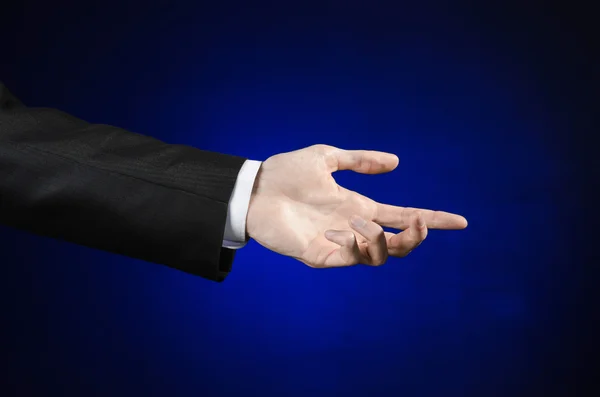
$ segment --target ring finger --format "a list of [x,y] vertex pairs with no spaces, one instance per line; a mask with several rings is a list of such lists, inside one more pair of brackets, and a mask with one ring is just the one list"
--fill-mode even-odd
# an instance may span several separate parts
[[368,265],[379,266],[385,263],[388,257],[388,250],[386,238],[383,230],[381,226],[374,222],[366,220],[356,215],[350,218],[349,223],[352,228],[363,236],[367,241],[365,256],[367,256],[370,260]]

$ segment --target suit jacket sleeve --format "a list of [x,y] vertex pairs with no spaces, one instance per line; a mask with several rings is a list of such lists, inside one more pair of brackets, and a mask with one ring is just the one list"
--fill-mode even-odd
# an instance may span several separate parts
[[34,233],[168,266],[216,281],[222,281],[230,270],[235,251],[222,247],[228,204],[239,170],[246,159],[197,149],[189,146],[167,144],[158,140],[111,126],[91,124],[56,110],[41,108],[26,108],[0,82],[0,223]]

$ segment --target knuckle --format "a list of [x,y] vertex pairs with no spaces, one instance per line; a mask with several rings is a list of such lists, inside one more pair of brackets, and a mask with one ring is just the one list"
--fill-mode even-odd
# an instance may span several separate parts
[[371,256],[371,260],[370,261],[372,266],[380,266],[386,263],[388,256],[387,251],[383,252],[384,251],[381,252]]
[[372,263],[373,266],[378,267],[383,265],[387,262],[386,261],[385,259],[375,259],[377,260],[373,260]]
[[406,256],[411,250],[410,248],[400,247],[399,247],[394,250],[392,255],[393,257],[402,258]]
[[343,238],[343,245],[349,247],[353,246],[355,242],[355,238],[354,234],[350,233],[344,235]]
[[322,153],[326,153],[330,151],[332,148],[331,146],[323,144],[316,144],[312,146],[313,149],[317,151]]

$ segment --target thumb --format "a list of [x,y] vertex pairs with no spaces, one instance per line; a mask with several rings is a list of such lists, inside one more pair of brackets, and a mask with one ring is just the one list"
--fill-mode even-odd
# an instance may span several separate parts
[[331,165],[330,172],[342,170],[350,170],[364,174],[379,174],[389,172],[395,169],[398,165],[399,159],[396,155],[389,153],[376,151],[362,150],[350,150],[336,149],[331,154],[333,160],[328,163]]

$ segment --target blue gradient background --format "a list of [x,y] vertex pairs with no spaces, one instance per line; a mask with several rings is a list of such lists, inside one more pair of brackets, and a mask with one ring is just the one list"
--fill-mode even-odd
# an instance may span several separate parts
[[1,289],[3,385],[6,395],[155,396],[491,396],[586,395],[580,378],[583,349],[579,331],[584,267],[572,249],[577,233],[575,214],[584,197],[575,177],[585,164],[577,154],[582,138],[570,129],[577,87],[559,78],[584,69],[571,45],[582,40],[564,26],[564,14],[556,10],[465,8],[434,3],[396,5],[331,2],[301,6],[272,2],[250,7],[241,3],[204,6],[164,2],[45,5],[40,1],[26,1],[5,10],[0,76],[14,93],[29,105],[58,108],[88,121],[115,125],[165,140],[262,160],[273,154],[318,143],[395,152],[401,159],[399,168],[389,175],[367,176],[343,172],[336,175],[339,183],[382,202],[452,211],[468,217],[469,229],[458,232],[431,232],[426,242],[406,259],[392,259],[386,267],[317,271],[265,250],[253,242],[239,252],[229,278],[221,285],[163,267],[1,227],[2,251]]

